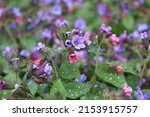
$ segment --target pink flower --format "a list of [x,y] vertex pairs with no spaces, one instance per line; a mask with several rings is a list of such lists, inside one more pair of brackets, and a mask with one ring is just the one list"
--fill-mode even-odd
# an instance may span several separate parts
[[124,84],[123,88],[123,92],[124,96],[125,96],[130,99],[131,97],[132,92],[132,88],[129,86],[127,85],[129,84]]
[[116,36],[116,34],[112,34],[110,37],[110,44],[113,46],[117,46],[119,43],[119,37]]
[[117,68],[116,69],[117,73],[122,73],[122,67],[123,66],[119,65],[115,67]]
[[69,59],[70,63],[76,63],[78,60],[77,55],[73,53],[69,55]]

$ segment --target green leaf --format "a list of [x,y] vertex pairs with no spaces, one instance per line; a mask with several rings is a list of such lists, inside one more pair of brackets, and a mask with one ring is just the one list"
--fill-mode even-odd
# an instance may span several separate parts
[[76,65],[71,63],[67,61],[66,61],[64,62],[63,62],[60,68],[59,72],[61,77],[65,79],[71,79],[80,77],[80,72],[77,66]]
[[123,72],[130,73],[130,74],[138,76],[140,74],[138,74],[134,64],[130,62],[121,62],[117,61],[115,62],[111,62],[116,65],[121,65],[123,69]]
[[88,93],[91,87],[90,84],[81,83],[75,82],[72,83],[67,83],[64,85],[66,90],[67,96],[69,98],[74,99],[78,98],[83,95],[87,93],[87,91]]
[[130,15],[128,16],[122,20],[122,23],[126,29],[131,30],[134,28],[134,20],[132,16]]
[[112,84],[113,85],[119,88],[122,88],[125,83],[126,85],[126,81],[125,78],[123,74],[117,73],[111,69],[109,68],[109,64],[105,63],[101,63],[103,64],[100,64],[100,66],[96,72],[97,76],[98,74],[99,79]]
[[58,98],[65,99],[66,97],[66,91],[64,87],[62,82],[60,81],[62,80],[57,80],[53,86],[52,87],[50,91],[50,96]]
[[36,93],[38,89],[38,85],[34,82],[32,81],[28,88],[33,96],[34,94],[35,96],[35,92]]

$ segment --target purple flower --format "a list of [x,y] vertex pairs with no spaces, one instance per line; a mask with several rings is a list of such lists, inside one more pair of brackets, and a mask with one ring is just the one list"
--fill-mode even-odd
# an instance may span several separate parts
[[[104,57],[100,56],[98,58],[98,62],[101,63],[104,61]],[[96,57],[95,55],[94,60],[96,63]]]
[[128,84],[124,84],[123,88],[123,92],[124,96],[125,96],[129,99],[131,99],[131,94],[133,90],[132,89],[129,85],[128,87]]
[[143,32],[141,33],[140,34],[140,39],[147,39],[148,37],[148,33],[147,32]]
[[74,35],[72,41],[72,43],[76,50],[77,49],[79,50],[85,48],[84,39],[83,37],[76,35]]
[[5,11],[5,9],[4,8],[0,8],[0,17],[2,17]]
[[41,3],[44,5],[48,5],[54,0],[41,0]]
[[82,18],[77,18],[74,22],[75,29],[76,28],[82,30],[86,27],[86,21]]
[[54,5],[52,9],[52,14],[57,15],[61,15],[62,13],[62,9],[60,5]]
[[142,24],[138,24],[137,27],[137,31],[141,32],[149,30],[148,29],[148,25],[144,23],[140,23]]
[[138,91],[134,93],[136,94],[134,94],[137,100],[144,100],[144,96],[140,88],[138,86],[137,90]]
[[69,24],[67,20],[63,19],[56,19],[54,23],[56,26],[56,27],[61,28],[64,26],[66,26],[68,29],[69,25]]
[[42,39],[46,39],[50,40],[52,37],[52,31],[48,29],[46,29],[42,31]]
[[5,84],[5,81],[1,80],[0,81],[0,92],[2,90]]
[[102,4],[98,4],[97,7],[98,13],[100,16],[104,16],[108,13],[109,9],[107,4],[101,3]]
[[17,54],[17,49],[12,47],[6,47],[4,51],[2,52],[2,56],[6,58],[8,61],[14,56]]
[[23,57],[29,57],[30,55],[29,51],[25,50],[21,50],[20,55]]
[[20,9],[20,8],[15,7],[17,8],[12,8],[12,13],[17,17],[21,16],[22,15]]
[[9,25],[10,30],[11,29],[16,29],[18,25],[19,24],[15,21],[13,22]]
[[50,63],[47,63],[44,68],[44,71],[47,77],[49,78],[53,77],[51,75],[52,68],[53,67],[48,64]]
[[104,25],[106,24],[102,24],[99,29],[101,33],[108,35],[110,35],[112,32],[112,28],[109,26]]
[[136,31],[132,32],[132,33],[128,35],[128,39],[141,39],[139,38],[140,36],[140,35],[138,31]]
[[127,32],[125,31],[120,35],[119,40],[120,40],[120,44],[121,44],[125,43],[128,38],[127,36]]
[[77,82],[85,83],[84,82],[86,81],[87,77],[85,74],[81,74],[80,76],[81,77],[74,80]]
[[129,10],[127,4],[125,2],[121,2],[120,6],[123,12],[123,13],[128,14],[129,12]]
[[65,46],[69,48],[72,47],[72,43],[71,40],[66,40],[65,42]]
[[86,32],[84,36],[84,43],[89,46],[90,44],[91,46],[91,42],[92,43],[90,39],[91,33],[90,32]]
[[74,51],[74,52],[80,61],[85,62],[87,63],[88,55],[87,56],[87,51],[85,50],[82,50],[78,51]]
[[54,21],[54,16],[50,10],[45,11],[41,11],[41,10],[36,14],[38,15],[38,19],[41,20],[51,22],[53,19]]

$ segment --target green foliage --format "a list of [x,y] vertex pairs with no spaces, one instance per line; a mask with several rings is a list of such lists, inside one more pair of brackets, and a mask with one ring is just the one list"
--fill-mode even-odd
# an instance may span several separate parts
[[38,89],[38,85],[34,82],[32,81],[28,88],[33,96],[34,95],[35,95]]
[[126,85],[126,81],[124,75],[120,73],[116,73],[116,71],[114,71],[110,68],[108,63],[104,63],[100,64],[100,65],[97,71],[96,70],[96,74],[97,74],[99,79],[112,84],[113,85],[119,88],[122,88],[125,83]]
[[50,91],[50,96],[53,97],[54,97],[55,100],[55,97],[59,97],[63,99],[67,98],[66,97],[66,91],[61,80],[57,80],[52,87]]
[[122,23],[125,28],[129,30],[132,30],[133,29],[135,25],[134,18],[130,15],[128,16],[122,20]]
[[130,62],[123,62],[115,61],[117,62],[112,62],[112,64],[119,65],[121,65],[123,69],[123,72],[132,74],[133,75],[139,76],[137,75],[139,75],[136,69],[134,64]]
[[82,83],[75,82],[71,83],[65,83],[65,86],[64,84],[66,91],[67,97],[71,99],[76,99],[85,94],[89,91],[91,87],[90,84],[86,83]]
[[68,79],[79,78],[80,74],[80,72],[77,66],[74,64],[67,61],[64,61],[61,65],[59,72],[61,77],[65,79]]

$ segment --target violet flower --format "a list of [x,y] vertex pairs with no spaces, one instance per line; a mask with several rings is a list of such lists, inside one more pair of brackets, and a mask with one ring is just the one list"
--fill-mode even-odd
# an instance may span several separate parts
[[80,36],[76,35],[74,35],[72,41],[72,43],[76,50],[77,49],[79,50],[85,48],[86,47],[84,43],[84,38]]
[[100,16],[104,16],[108,13],[109,9],[107,4],[101,3],[102,4],[98,4],[97,7],[98,13]]
[[50,40],[52,37],[52,31],[48,29],[44,29],[42,32],[42,39],[46,39]]
[[86,32],[84,36],[84,43],[89,46],[90,44],[91,46],[91,42],[92,43],[90,39],[91,33],[90,32]]
[[74,27],[77,29],[83,30],[86,26],[86,21],[82,18],[77,18],[74,22]]
[[29,57],[30,56],[30,52],[26,50],[21,50],[20,55],[23,57]]
[[108,35],[112,34],[112,30],[111,26],[107,26],[104,24],[102,24],[99,29],[101,33]]
[[2,90],[5,84],[5,81],[1,80],[0,81],[0,92]]
[[80,77],[80,78],[75,79],[76,82],[80,82],[83,83],[87,80],[87,76],[85,74],[81,74]]
[[52,14],[57,15],[61,15],[62,13],[62,7],[59,5],[54,5],[52,9]]

